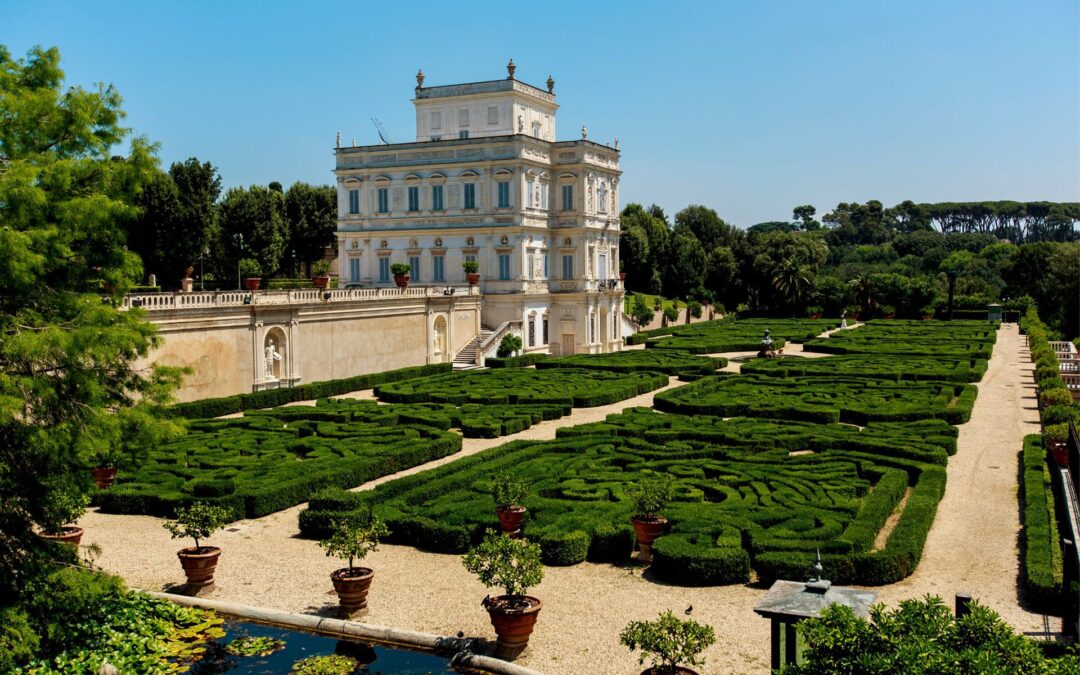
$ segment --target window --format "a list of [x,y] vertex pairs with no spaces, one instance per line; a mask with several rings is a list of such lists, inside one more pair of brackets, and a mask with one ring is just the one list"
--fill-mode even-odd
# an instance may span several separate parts
[[421,258],[418,256],[410,256],[409,259],[411,282],[421,282]]
[[561,185],[562,201],[562,210],[567,211],[573,210],[573,185]]
[[379,283],[388,283],[390,280],[390,261],[388,256],[383,256],[379,258]]
[[435,111],[431,113],[431,127],[434,129],[441,129],[441,111]]
[[355,189],[350,189],[348,192],[349,214],[359,214],[359,190]]
[[607,253],[600,253],[598,266],[599,270],[599,279],[604,280],[608,279],[607,258]]
[[499,280],[507,281],[511,279],[510,272],[510,254],[498,254]]
[[443,210],[443,185],[434,185],[432,188],[432,210]]
[[432,135],[431,138],[431,140],[436,141],[441,141],[442,137],[441,135]]
[[534,180],[528,178],[526,182],[526,187],[527,197],[526,202],[529,207],[533,207],[537,206],[536,202],[536,196],[534,192]]
[[499,117],[498,106],[488,106],[487,111],[487,125],[494,125],[498,124]]
[[573,254],[562,255],[562,278],[568,280],[573,279]]
[[598,213],[607,213],[607,187],[605,182],[601,182],[598,189]]
[[464,209],[476,209],[475,190],[475,183],[466,183],[464,186]]
[[464,260],[467,262],[476,262],[476,255],[472,254],[469,254],[464,256]]
[[467,130],[460,130],[459,133],[459,139],[468,139],[469,137],[469,131]]
[[537,121],[532,123],[532,135],[537,138],[540,138],[541,132],[541,123]]
[[529,253],[527,257],[527,278],[531,280],[534,278],[535,262],[535,254]]
[[529,324],[528,333],[528,344],[531,348],[536,346],[536,318],[535,314],[530,314],[528,324]]
[[549,318],[547,314],[544,314],[542,322],[542,344],[549,344]]
[[388,188],[378,188],[377,192],[378,208],[378,213],[388,213],[389,211]]
[[509,181],[498,181],[498,208],[510,208],[510,185]]
[[350,282],[355,283],[359,283],[361,276],[360,259],[355,257],[349,259],[349,274]]
[[464,127],[469,126],[470,120],[470,113],[469,109],[459,109],[458,114],[459,126]]
[[545,252],[543,256],[543,276],[545,279],[549,277],[550,272],[549,271],[549,255]]
[[445,282],[444,269],[444,256],[441,255],[433,257],[433,282]]
[[549,201],[548,196],[548,183],[542,180],[540,183],[539,198],[538,208],[547,209]]
[[408,188],[408,211],[414,212],[419,210],[419,189],[416,185]]

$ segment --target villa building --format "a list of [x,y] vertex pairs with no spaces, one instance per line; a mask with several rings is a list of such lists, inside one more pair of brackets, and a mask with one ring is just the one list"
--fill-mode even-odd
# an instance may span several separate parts
[[335,147],[338,202],[338,267],[342,285],[392,287],[391,263],[411,265],[410,286],[455,286],[465,282],[464,261],[475,261],[480,266],[483,322],[488,331],[520,333],[526,352],[603,353],[621,349],[623,288],[619,278],[619,149],[589,141],[584,126],[579,140],[557,141],[554,81],[549,77],[545,90],[517,80],[511,60],[506,79],[425,88],[423,72],[418,73],[415,91],[416,142],[346,147]]

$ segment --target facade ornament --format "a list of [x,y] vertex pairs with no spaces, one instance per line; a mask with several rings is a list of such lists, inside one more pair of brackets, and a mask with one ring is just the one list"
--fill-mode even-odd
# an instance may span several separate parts
[[524,128],[522,115],[518,114],[517,121],[518,133],[523,133],[523,128]]
[[272,380],[277,379],[274,374],[274,361],[280,361],[282,357],[277,351],[273,339],[268,339],[265,351],[265,379]]
[[507,79],[511,80],[515,80],[515,75],[516,67],[511,57],[507,65],[508,77]]
[[547,86],[547,92],[553,94],[555,82],[550,74],[546,82]]
[[619,140],[616,136],[614,139],[614,147],[617,151],[619,148]]
[[418,90],[422,90],[425,77],[421,69],[419,69],[416,75],[417,86],[416,89]]
[[341,146],[341,134],[340,130],[339,130],[336,135],[336,148],[340,148]]
[[582,125],[581,132],[582,136],[582,140],[586,140],[587,138],[587,129],[585,125]]

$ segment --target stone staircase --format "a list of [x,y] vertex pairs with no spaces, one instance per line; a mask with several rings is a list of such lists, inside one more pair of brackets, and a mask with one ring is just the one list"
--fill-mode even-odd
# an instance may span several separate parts
[[478,369],[477,360],[477,352],[479,344],[491,336],[493,331],[482,329],[477,337],[472,340],[455,355],[453,363],[453,371],[465,370]]

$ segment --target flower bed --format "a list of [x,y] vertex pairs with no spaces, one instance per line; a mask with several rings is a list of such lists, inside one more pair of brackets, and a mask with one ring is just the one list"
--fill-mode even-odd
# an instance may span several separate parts
[[[509,471],[530,483],[526,537],[540,544],[547,565],[627,559],[632,548],[631,506],[626,489],[651,472],[663,472],[676,480],[676,499],[665,512],[671,523],[668,533],[655,543],[653,571],[660,578],[688,585],[745,582],[752,566],[763,578],[807,569],[818,548],[837,583],[887,584],[909,575],[917,563],[945,481],[944,460],[955,445],[955,431],[940,421],[873,425],[862,431],[852,427],[749,420],[694,419],[637,408],[598,424],[561,429],[557,440],[545,442],[513,442],[419,475],[402,478],[365,493],[325,493],[300,515],[301,530],[308,536],[324,536],[331,521],[350,511],[373,509],[391,528],[390,540],[444,552],[463,552],[497,522],[488,489],[492,477]],[[897,527],[882,550],[873,550],[876,535],[909,486],[912,490]]]
[[821,358],[787,357],[775,359],[759,359],[745,363],[741,367],[740,372],[745,375],[777,377],[825,377],[836,376],[878,379],[896,382],[909,381],[938,381],[960,383],[978,382],[986,372],[988,362],[984,359],[967,359],[940,357],[919,357],[915,356],[898,359],[895,355],[851,354]]
[[657,410],[688,415],[744,416],[825,422],[844,422],[862,425],[872,421],[893,422],[938,418],[957,425],[969,420],[977,389],[970,385],[942,382],[896,382],[850,377],[798,377],[787,379],[772,377],[728,375],[723,374],[698,380],[683,387],[662,392],[655,397]]
[[591,407],[613,403],[651,391],[667,384],[668,376],[654,372],[616,373],[598,370],[572,369],[544,370],[517,368],[495,370],[469,371],[393,383],[377,387],[375,392],[382,401],[404,403],[433,402],[437,403],[502,405],[515,404],[556,405],[571,407]]
[[653,371],[674,375],[682,373],[711,374],[727,364],[727,359],[716,357],[704,357],[674,350],[634,350],[603,354],[579,354],[549,359],[536,364],[538,369],[559,368],[579,368],[605,370],[620,372]]

